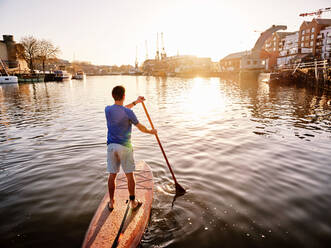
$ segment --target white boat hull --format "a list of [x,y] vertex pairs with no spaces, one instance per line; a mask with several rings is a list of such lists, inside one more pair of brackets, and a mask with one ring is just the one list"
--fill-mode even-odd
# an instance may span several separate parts
[[18,77],[16,76],[0,76],[0,84],[9,84],[18,83]]

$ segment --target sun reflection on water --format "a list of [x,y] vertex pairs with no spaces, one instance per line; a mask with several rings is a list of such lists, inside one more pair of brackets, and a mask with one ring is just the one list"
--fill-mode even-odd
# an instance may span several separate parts
[[221,91],[218,79],[212,78],[208,80],[201,78],[197,77],[192,80],[192,86],[190,90],[185,93],[186,102],[183,105],[183,109],[193,122],[197,121],[202,122],[207,122],[214,118],[216,113],[218,114],[224,112],[226,103],[225,98]]

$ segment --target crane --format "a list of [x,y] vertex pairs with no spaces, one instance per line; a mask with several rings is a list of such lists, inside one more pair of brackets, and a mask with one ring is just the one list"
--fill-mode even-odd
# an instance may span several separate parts
[[161,59],[165,59],[166,58],[166,54],[164,45],[163,32],[161,32],[161,42],[162,46],[161,55]]
[[136,53],[135,66],[136,71],[138,71],[138,49],[136,45]]
[[329,8],[323,8],[318,10],[314,12],[305,13],[301,13],[299,16],[303,17],[307,16],[311,16],[316,15],[320,18],[322,13],[326,12],[330,12],[331,11],[331,7],[327,7]]
[[146,60],[148,60],[148,47],[147,40],[145,40],[146,56]]
[[156,52],[155,60],[160,60],[159,44],[159,36],[157,32],[157,41],[156,45],[157,49]]

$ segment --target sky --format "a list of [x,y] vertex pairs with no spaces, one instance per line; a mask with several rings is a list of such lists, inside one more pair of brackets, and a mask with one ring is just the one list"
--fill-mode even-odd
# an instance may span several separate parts
[[[168,56],[181,55],[195,55],[201,57],[210,57],[216,62],[230,53],[252,49],[261,32],[273,25],[287,25],[287,31],[296,31],[304,20],[310,20],[314,17],[299,17],[300,13],[315,11],[321,8],[331,7],[330,0],[315,0],[311,1],[295,0],[274,0],[227,0],[112,0],[55,0],[51,1],[43,0],[0,0],[0,35],[7,34],[12,34],[18,43],[23,36],[32,35],[37,38],[50,40],[62,50],[59,57],[71,61],[75,60],[86,61],[100,65],[109,65],[134,64],[137,50],[139,65],[146,59],[146,41],[149,59],[155,57],[157,33],[163,32],[165,49]],[[331,12],[322,14],[322,18],[331,18]]]

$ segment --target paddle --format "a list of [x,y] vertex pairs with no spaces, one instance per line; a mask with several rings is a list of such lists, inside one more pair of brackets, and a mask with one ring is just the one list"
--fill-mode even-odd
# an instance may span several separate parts
[[[186,191],[177,181],[173,171],[170,165],[164,150],[159,139],[158,135],[156,133],[155,136],[157,140],[164,157],[166,161],[168,167],[172,175],[172,177],[175,183],[176,193],[176,195],[182,195],[186,193]],[[147,110],[145,105],[143,101],[142,103],[142,107],[143,105],[144,110],[152,128],[153,130],[154,128],[154,126],[150,117]]]

